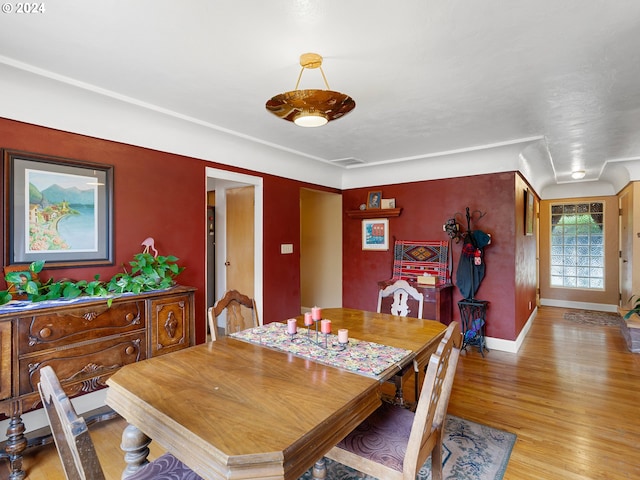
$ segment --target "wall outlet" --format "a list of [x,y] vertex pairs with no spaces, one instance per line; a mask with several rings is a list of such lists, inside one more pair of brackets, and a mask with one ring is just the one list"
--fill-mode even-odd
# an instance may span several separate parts
[[281,254],[292,254],[293,252],[293,244],[281,244]]

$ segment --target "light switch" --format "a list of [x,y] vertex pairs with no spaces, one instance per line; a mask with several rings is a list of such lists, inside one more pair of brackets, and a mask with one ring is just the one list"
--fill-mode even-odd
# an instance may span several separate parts
[[292,254],[293,252],[293,244],[281,244],[281,254]]

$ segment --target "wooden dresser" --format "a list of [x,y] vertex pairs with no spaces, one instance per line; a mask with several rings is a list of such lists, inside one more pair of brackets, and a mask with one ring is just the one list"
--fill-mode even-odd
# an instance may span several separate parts
[[27,446],[24,423],[21,418],[22,413],[41,406],[37,385],[41,368],[49,364],[55,371],[68,395],[77,396],[104,388],[107,378],[124,365],[185,348],[195,343],[194,314],[194,287],[177,286],[168,290],[132,295],[124,295],[114,299],[109,308],[106,299],[83,299],[77,302],[60,301],[53,305],[13,310],[0,309],[0,413],[10,418],[7,434],[6,450],[11,464],[10,480],[19,480],[25,477],[22,468],[22,453]]

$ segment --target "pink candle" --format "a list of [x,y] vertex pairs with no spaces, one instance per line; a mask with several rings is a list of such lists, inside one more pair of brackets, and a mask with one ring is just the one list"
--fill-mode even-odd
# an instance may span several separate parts
[[326,320],[321,320],[321,332],[325,334],[327,334],[331,333],[331,320],[328,320],[324,319]]
[[315,320],[321,320],[322,316],[322,312],[320,307],[312,307],[311,311],[312,319]]
[[310,312],[305,312],[304,315],[304,324],[307,326],[309,326],[313,324],[312,313]]
[[339,343],[343,343],[344,344],[348,343],[348,329],[339,329],[338,332],[338,339]]
[[292,318],[287,320],[287,330],[289,334],[295,334],[297,331],[297,324],[296,319]]

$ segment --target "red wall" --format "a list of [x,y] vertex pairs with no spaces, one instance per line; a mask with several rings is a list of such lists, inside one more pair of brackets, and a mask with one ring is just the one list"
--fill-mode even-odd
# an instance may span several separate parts
[[[205,166],[211,166],[263,177],[264,203],[264,303],[263,316],[265,322],[278,321],[300,313],[300,255],[281,255],[281,243],[294,243],[294,252],[300,252],[300,187],[340,193],[333,189],[167,153],[60,131],[0,118],[0,147],[114,165],[114,221],[115,265],[111,267],[87,267],[47,271],[55,278],[91,279],[98,272],[104,280],[110,278],[141,249],[140,242],[148,236],[154,237],[161,254],[175,254],[186,269],[178,279],[179,283],[196,287],[196,319],[203,319],[205,314],[205,243],[206,233]],[[355,189],[342,192],[345,210],[357,209],[366,199],[368,190],[382,190],[384,198],[396,198],[397,205],[404,208],[400,217],[390,219],[391,239],[430,240],[448,239],[442,229],[444,221],[457,212],[464,214],[466,207],[487,213],[474,227],[493,235],[493,243],[485,249],[486,276],[476,297],[490,301],[487,331],[488,336],[514,340],[527,319],[527,302],[535,299],[535,279],[519,276],[516,293],[515,271],[535,265],[535,237],[515,240],[522,230],[521,213],[515,202],[514,172]],[[393,252],[361,251],[361,221],[349,218],[344,214],[343,283],[343,306],[372,310],[376,307],[377,281],[391,277]],[[197,342],[205,341],[204,321],[196,321]],[[461,245],[452,246],[454,262],[454,278]],[[0,226],[0,250],[4,251],[4,226]],[[516,260],[516,255],[523,247],[527,251]],[[456,287],[454,301],[461,299]]]
[[[391,277],[392,272],[394,239],[403,240],[448,240],[442,227],[446,220],[456,214],[466,231],[466,209],[483,211],[486,215],[472,225],[472,229],[479,229],[492,235],[492,243],[485,249],[486,273],[475,298],[490,301],[487,317],[487,335],[513,341],[525,323],[516,317],[515,257],[516,253],[516,238],[521,232],[516,230],[515,191],[515,172],[494,174],[353,189],[342,192],[345,210],[353,210],[366,201],[368,191],[381,190],[384,198],[395,198],[397,207],[403,207],[401,216],[389,218],[390,240],[390,251],[362,251],[361,246],[361,220],[349,218],[345,213],[343,224],[344,240],[343,306],[375,311],[377,304],[377,282]],[[452,243],[453,263],[452,277],[454,281],[462,244]],[[462,298],[458,289],[454,286],[454,318],[460,320],[456,302]],[[528,288],[528,297],[536,292]]]
[[[106,280],[121,270],[121,265],[129,262],[134,254],[142,251],[141,242],[150,235],[161,254],[172,254],[180,258],[179,264],[187,268],[178,278],[179,283],[196,287],[196,319],[204,319],[206,303],[205,287],[206,189],[205,166],[212,166],[263,177],[264,203],[264,321],[269,322],[290,317],[300,313],[300,263],[298,255],[280,255],[280,243],[294,243],[294,252],[299,252],[299,236],[300,215],[299,188],[304,187],[336,192],[335,190],[186,157],[60,131],[0,118],[0,147],[114,165],[114,227],[115,265],[110,267],[88,267],[61,269],[46,269],[40,276],[57,278],[92,279],[96,273]],[[205,339],[205,321],[196,321],[196,335],[198,344]],[[4,224],[0,240],[0,250],[4,252]],[[2,278],[0,289],[6,288]],[[4,203],[4,190],[1,194]]]

